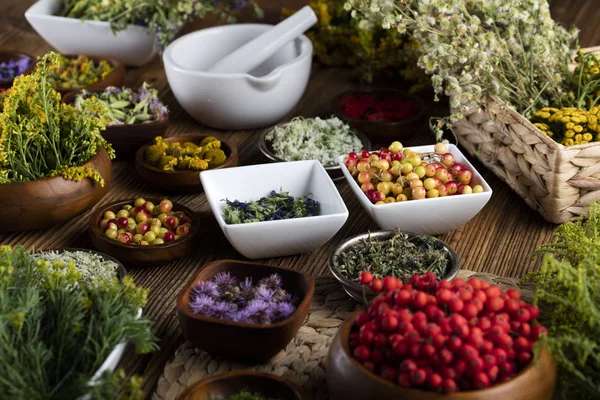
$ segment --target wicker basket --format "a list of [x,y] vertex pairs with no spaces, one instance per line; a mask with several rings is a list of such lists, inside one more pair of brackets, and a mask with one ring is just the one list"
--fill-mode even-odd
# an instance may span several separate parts
[[[465,115],[463,120],[455,124],[455,132],[460,142],[471,155],[477,158],[522,197],[530,207],[540,212],[546,220],[556,224],[587,215],[587,208],[591,203],[600,199],[600,142],[565,147],[545,135],[523,116],[511,109],[498,97],[489,96],[485,110],[473,110]],[[588,49],[597,52],[598,48]]]

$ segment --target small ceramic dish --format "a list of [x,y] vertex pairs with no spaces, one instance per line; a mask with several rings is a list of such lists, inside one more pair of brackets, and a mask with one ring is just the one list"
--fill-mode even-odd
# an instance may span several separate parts
[[365,309],[360,307],[343,323],[334,339],[330,348],[327,360],[326,378],[330,395],[332,400],[398,399],[409,400],[480,400],[499,399],[522,400],[552,400],[557,379],[556,360],[544,349],[541,353],[537,363],[533,361],[513,378],[505,383],[499,383],[485,389],[451,393],[445,394],[414,389],[408,389],[386,380],[368,370],[351,355],[349,343],[350,333],[358,315]]
[[[12,61],[29,60],[30,66],[24,71],[20,75],[28,74],[35,66],[36,58],[28,54],[20,52],[7,50],[0,50],[0,64],[5,63]],[[13,84],[14,78],[9,80],[0,80],[0,88],[10,88]]]
[[[111,144],[116,153],[121,156],[134,153],[142,146],[152,140],[157,136],[163,136],[166,131],[169,120],[168,115],[163,119],[147,123],[108,125],[101,135]],[[61,100],[67,104],[73,104],[79,92],[68,92]],[[104,90],[97,90],[92,93],[102,93]]]
[[233,371],[212,375],[197,382],[184,391],[178,399],[181,400],[212,400],[225,399],[242,391],[246,391],[263,396],[270,399],[285,400],[308,400],[308,398],[302,390],[296,385],[288,380],[276,375],[252,371]]
[[[334,276],[341,284],[346,293],[354,299],[360,302],[369,301],[377,296],[366,287],[350,279],[338,269],[338,257],[343,253],[355,246],[360,244],[363,239],[368,239],[380,241],[386,240],[394,235],[394,231],[377,231],[358,235],[343,240],[332,252],[328,260],[329,269]],[[460,265],[458,256],[452,248],[443,241],[427,235],[417,234],[410,232],[403,232],[412,237],[422,237],[435,240],[441,247],[446,254],[449,264],[447,268],[447,272],[441,279],[451,280],[455,278],[459,271]]]
[[[266,361],[284,348],[293,338],[304,321],[310,308],[315,285],[314,279],[308,274],[290,269],[254,263],[230,260],[219,260],[203,266],[181,291],[177,298],[177,311],[181,328],[186,339],[191,344],[212,354],[254,361]],[[300,301],[294,313],[286,319],[275,323],[261,325],[214,318],[194,313],[189,308],[190,299],[192,290],[199,282],[209,280],[221,272],[227,272],[242,281],[247,277],[251,277],[254,283],[275,273],[281,276],[283,289],[294,296],[298,297]]]
[[[99,223],[103,218],[103,214],[108,211],[118,212],[122,206],[133,203],[133,199],[121,200],[108,204],[104,204],[97,207],[92,211],[88,224],[89,236],[94,247],[100,251],[112,256],[127,266],[145,267],[154,266],[165,264],[185,256],[191,252],[195,245],[195,237],[199,230],[200,224],[200,220],[198,216],[195,212],[179,203],[173,202],[173,210],[184,212],[188,217],[192,219],[191,223],[192,227],[187,235],[172,242],[158,245],[150,245],[146,246],[125,244],[106,237],[99,227]],[[145,199],[151,202],[158,205],[162,199],[150,198]]]
[[[154,187],[162,189],[169,192],[186,193],[202,193],[203,187],[199,175],[211,170],[203,171],[165,171],[149,164],[145,160],[145,155],[146,151],[153,142],[148,142],[137,151],[135,159],[135,167],[140,176],[147,182]],[[219,170],[236,166],[238,161],[238,152],[237,147],[234,142],[217,136],[222,145],[222,149],[227,157],[224,164],[212,170]],[[205,138],[212,135],[207,135],[195,134],[163,138],[167,142],[192,142],[198,144]]]
[[[266,140],[267,134],[277,126],[285,126],[289,123],[279,124],[273,127],[264,130],[259,139],[259,149],[264,156],[273,161],[280,162],[285,162],[288,161],[277,157],[273,152],[270,142]],[[340,167],[337,163],[335,164],[324,167],[332,180],[336,181],[345,179]],[[371,142],[366,136],[356,130],[352,130],[352,133],[356,135],[360,140],[362,144],[362,148],[357,150],[367,149],[371,148]]]
[[[462,164],[472,171],[472,185],[480,184],[485,191],[478,193],[406,201],[377,205],[373,204],[362,191],[358,183],[344,164],[345,156],[339,158],[339,164],[352,190],[365,210],[383,230],[392,230],[398,227],[404,231],[430,235],[437,235],[449,232],[468,222],[486,205],[492,195],[492,190],[490,186],[455,145],[448,144],[448,152],[452,154],[457,162]],[[409,147],[413,151],[421,153],[434,153],[434,145],[423,146]]]
[[[348,211],[336,187],[319,161],[311,160],[264,164],[217,170],[204,171],[200,176],[209,203],[217,221],[223,232],[234,248],[244,256],[251,259],[277,257],[307,252],[320,247],[328,241],[341,229],[348,217]],[[225,199],[245,202],[259,199],[270,194],[272,190],[289,192],[291,196],[298,197],[309,194],[320,204],[319,214],[309,217],[238,224],[227,224],[222,215],[226,204]]]
[[[424,102],[420,98],[395,89],[368,89],[370,90],[346,91],[334,97],[331,102],[330,106],[332,113],[355,129],[361,132],[374,142],[389,142],[406,139],[416,134],[423,125],[426,118],[426,107]],[[412,116],[403,120],[397,121],[371,121],[364,119],[357,119],[346,116],[343,110],[341,103],[342,99],[347,96],[360,96],[362,95],[368,95],[373,97],[377,100],[392,98],[415,101],[420,105],[419,110]]]

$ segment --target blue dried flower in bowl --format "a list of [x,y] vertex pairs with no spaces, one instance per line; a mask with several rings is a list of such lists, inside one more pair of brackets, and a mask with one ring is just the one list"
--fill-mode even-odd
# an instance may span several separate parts
[[185,338],[193,345],[213,354],[238,359],[261,362],[267,360],[284,348],[292,340],[308,314],[314,290],[314,279],[308,274],[289,269],[255,263],[229,260],[221,260],[203,266],[200,271],[179,294],[177,301],[177,310],[180,323]]
[[27,54],[13,51],[4,50],[0,50],[0,87],[5,88],[9,88],[12,86],[14,79],[18,76],[30,71],[34,67],[35,63],[34,57]]

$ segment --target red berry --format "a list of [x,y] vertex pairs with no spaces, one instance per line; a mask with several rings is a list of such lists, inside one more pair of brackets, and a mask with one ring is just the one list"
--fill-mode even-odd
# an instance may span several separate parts
[[477,357],[467,361],[467,367],[472,373],[476,373],[482,370],[484,366],[484,362],[483,361],[480,357]]
[[426,293],[422,292],[418,292],[414,297],[412,302],[415,308],[424,308],[427,303],[427,297]]
[[492,341],[488,340],[484,340],[484,341],[480,349],[480,352],[485,353],[492,353],[494,349],[494,344]]
[[421,355],[424,357],[429,358],[433,357],[436,353],[436,347],[429,343],[426,343],[421,346]]
[[373,331],[373,332],[377,331],[377,326],[374,321],[369,321],[362,326],[360,327],[360,331],[367,330]]
[[530,352],[525,351],[518,353],[517,359],[519,363],[519,364],[523,366],[528,364],[531,360],[532,356]]
[[506,376],[507,375],[509,376],[513,374],[515,370],[515,365],[512,363],[508,361],[503,361],[505,362],[501,362],[498,364],[501,374]]
[[508,351],[507,349],[512,347],[513,345],[513,340],[511,336],[508,334],[504,333],[502,334],[496,338],[496,343],[502,347],[504,349]]
[[378,365],[380,365],[384,360],[384,355],[382,351],[378,349],[376,349],[371,352],[371,360]]
[[507,360],[512,361],[513,361],[516,359],[517,355],[516,351],[511,347],[510,347],[506,349],[505,348],[507,356]]
[[454,368],[457,374],[460,375],[461,375],[466,371],[467,367],[467,362],[464,360],[459,360],[455,362]]
[[456,379],[458,375],[456,370],[454,368],[445,366],[440,369],[440,374],[441,374],[443,378]]
[[458,279],[454,279],[451,283],[453,288],[458,289],[466,285],[466,282],[463,280],[459,278],[456,278]]
[[408,291],[405,286],[397,295],[395,299],[395,301],[396,305],[401,306],[407,305],[412,299],[412,296],[409,289]]
[[362,345],[355,347],[353,354],[356,359],[360,361],[365,361],[369,360],[370,356],[370,351],[367,346]]
[[421,345],[417,343],[411,343],[408,348],[408,352],[411,357],[415,358],[419,358],[421,355]]
[[416,370],[418,368],[416,362],[410,359],[404,359],[400,365],[400,371],[403,372],[409,373]]
[[452,283],[449,281],[445,279],[443,279],[438,282],[438,289],[451,289],[452,287]]
[[448,348],[454,351],[455,351],[462,347],[462,341],[459,337],[455,336],[452,336],[448,338],[447,343]]
[[432,336],[432,343],[436,348],[440,348],[446,343],[447,337],[441,333],[435,334],[437,335]]
[[369,157],[371,153],[370,152],[366,150],[362,150],[360,154],[360,158],[362,159],[363,158],[367,158]]
[[363,330],[365,331],[360,331],[359,336],[359,340],[361,344],[368,346],[372,344],[374,340],[375,334],[373,331],[367,330]]
[[414,330],[409,332],[408,332],[405,337],[411,345],[413,344],[417,344],[420,342],[421,338],[418,332]]
[[526,351],[530,351],[532,347],[532,346],[528,339],[522,336],[518,336],[514,341],[514,346],[517,351],[522,351],[520,352]]
[[459,312],[463,309],[464,305],[464,303],[460,298],[454,297],[448,305],[449,310],[454,313],[458,313]]
[[479,313],[480,312],[484,309],[484,303],[477,297],[471,300],[471,304],[475,305]]
[[541,334],[546,335],[548,331],[546,330],[548,329],[541,325],[537,325],[532,328],[532,332],[531,334],[532,340],[536,341],[539,337]]
[[466,287],[460,289],[458,293],[458,297],[465,302],[466,302],[472,299],[473,295],[472,288],[471,290],[470,286],[464,286]]
[[520,322],[529,322],[531,319],[531,314],[529,310],[525,308],[520,308],[517,312],[515,316],[516,320]]
[[507,293],[508,297],[514,299],[519,300],[521,296],[519,291],[514,289],[509,289],[505,292]]
[[505,301],[504,306],[504,311],[510,314],[514,314],[515,313],[519,310],[520,307],[518,299],[510,298]]
[[368,313],[364,312],[362,312],[357,316],[356,323],[357,326],[360,327],[365,324],[371,320],[371,318]]
[[442,385],[442,389],[443,393],[453,393],[458,391],[458,387],[456,383],[453,379],[448,379],[448,378],[443,380]]
[[485,292],[488,298],[491,297],[499,297],[501,294],[502,293],[500,287],[496,285],[494,285],[485,289]]
[[520,335],[527,337],[530,336],[531,332],[531,325],[527,323],[522,323],[517,331]]
[[391,276],[386,276],[383,280],[383,290],[386,292],[390,292],[396,289],[397,285],[397,280],[395,277]]
[[466,360],[471,360],[478,357],[479,353],[477,349],[473,346],[468,344],[465,344],[461,349],[461,353]]
[[498,366],[496,365],[495,365],[488,370],[487,373],[489,377],[491,382],[495,382],[497,379],[500,371]]
[[389,381],[394,382],[398,379],[398,371],[394,368],[390,366],[382,366],[380,376],[384,379]]
[[482,331],[487,332],[492,326],[490,319],[486,317],[480,317],[482,318],[478,318],[478,323],[477,325]]
[[374,347],[382,348],[388,345],[388,340],[387,336],[383,333],[376,333],[374,337],[373,344],[376,346]]
[[371,272],[367,271],[364,271],[360,273],[358,281],[363,285],[367,285],[373,280],[373,276]]
[[395,354],[402,357],[407,355],[408,349],[408,342],[405,340],[396,340],[398,341],[393,342],[392,348]]
[[[504,308],[504,300],[500,297],[490,297],[488,294],[488,298],[485,304],[487,310],[494,312],[498,312]],[[492,287],[487,289],[489,290],[494,289],[494,287]]]
[[539,316],[540,313],[539,308],[535,307],[532,305],[527,305],[526,307],[530,314],[530,319],[532,320],[536,320]]
[[492,353],[496,359],[498,363],[502,363],[506,361],[507,361],[507,355],[506,351],[500,348],[495,348]]
[[470,345],[478,349],[479,349],[483,346],[484,342],[484,338],[482,336],[475,334],[477,335],[473,335],[472,332],[467,342]]
[[487,370],[497,365],[497,361],[495,357],[491,354],[487,354],[482,357],[484,364],[484,369]]
[[477,278],[474,277],[469,279],[468,278],[467,283],[474,289],[480,289],[481,287],[481,281]]
[[396,317],[388,315],[388,316],[383,317],[380,324],[383,331],[390,332],[394,331],[398,326],[399,325],[398,320]]
[[381,279],[375,278],[377,279],[373,279],[369,284],[369,289],[374,293],[380,293],[383,289],[383,282]]
[[492,285],[489,282],[485,281],[482,280],[480,283],[481,289],[486,289],[490,287]]
[[398,332],[404,335],[415,330],[415,329],[412,323],[404,321],[403,321],[398,324]]
[[463,315],[467,318],[473,318],[477,316],[478,314],[478,310],[477,306],[470,302],[463,307],[462,314]]
[[415,385],[418,386],[422,385],[425,381],[427,377],[426,371],[422,369],[418,369],[416,370],[411,372],[410,375],[411,382]]
[[453,353],[449,350],[444,348],[439,351],[438,356],[439,360],[445,364],[451,364],[454,358]]
[[453,299],[455,295],[454,294],[451,290],[444,288],[437,291],[436,296],[438,300],[438,301],[444,304],[448,303]]
[[476,388],[482,389],[486,388],[490,386],[490,380],[487,374],[483,372],[478,372],[475,376],[473,381]]
[[434,391],[438,391],[436,390],[441,387],[443,380],[443,378],[437,373],[432,373],[428,375],[428,380],[427,378],[429,388]]
[[474,294],[475,298],[479,299],[482,303],[485,303],[487,301],[487,297],[488,297],[483,289],[481,290],[476,290]]

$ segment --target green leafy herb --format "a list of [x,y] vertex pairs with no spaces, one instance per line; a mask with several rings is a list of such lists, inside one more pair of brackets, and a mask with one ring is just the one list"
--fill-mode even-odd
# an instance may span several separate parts
[[442,278],[446,273],[449,262],[447,254],[441,242],[434,238],[423,236],[410,236],[397,229],[390,239],[382,239],[374,238],[370,236],[346,251],[338,255],[334,261],[339,271],[352,280],[357,281],[359,274],[363,271],[370,271],[377,279],[390,275],[406,281],[414,274],[421,274],[431,271]]
[[558,360],[559,389],[565,399],[600,399],[600,203],[595,203],[589,206],[588,221],[567,222],[557,228],[554,242],[543,246],[533,255],[544,254],[543,260],[540,270],[526,277],[536,284],[534,303],[541,306],[542,311],[539,321],[550,330],[548,336],[541,339],[536,346],[536,356],[544,345]]
[[258,201],[242,202],[238,200],[231,201],[227,199],[221,201],[226,201],[226,205],[223,214],[223,218],[227,224],[236,224],[278,220],[306,217],[318,214],[319,207],[319,203],[311,198],[309,194],[297,198],[290,196],[288,192],[282,191],[277,193],[274,189],[269,196],[262,197]]
[[69,262],[73,263],[75,268],[82,273],[81,280],[89,285],[100,284],[105,281],[109,281],[117,276],[119,265],[113,261],[104,259],[100,254],[92,252],[82,251],[46,251],[32,255],[35,260],[47,261],[53,264],[57,262],[57,267],[61,262],[64,267],[55,269],[56,272],[68,273],[69,269]]
[[[0,392],[4,398],[36,400],[57,399],[75,399],[91,391],[101,393],[105,384],[113,388],[120,378],[107,380],[106,376],[94,382],[97,387],[89,388],[90,380],[107,357],[117,345],[123,342],[131,342],[139,354],[156,350],[155,338],[150,329],[151,321],[138,315],[138,309],[147,303],[147,290],[135,286],[131,277],[125,276],[121,282],[115,278],[105,281],[100,285],[88,285],[81,280],[81,273],[72,262],[61,262],[36,261],[22,246],[14,249],[3,245],[0,249]],[[111,398],[119,398],[114,391]]]

